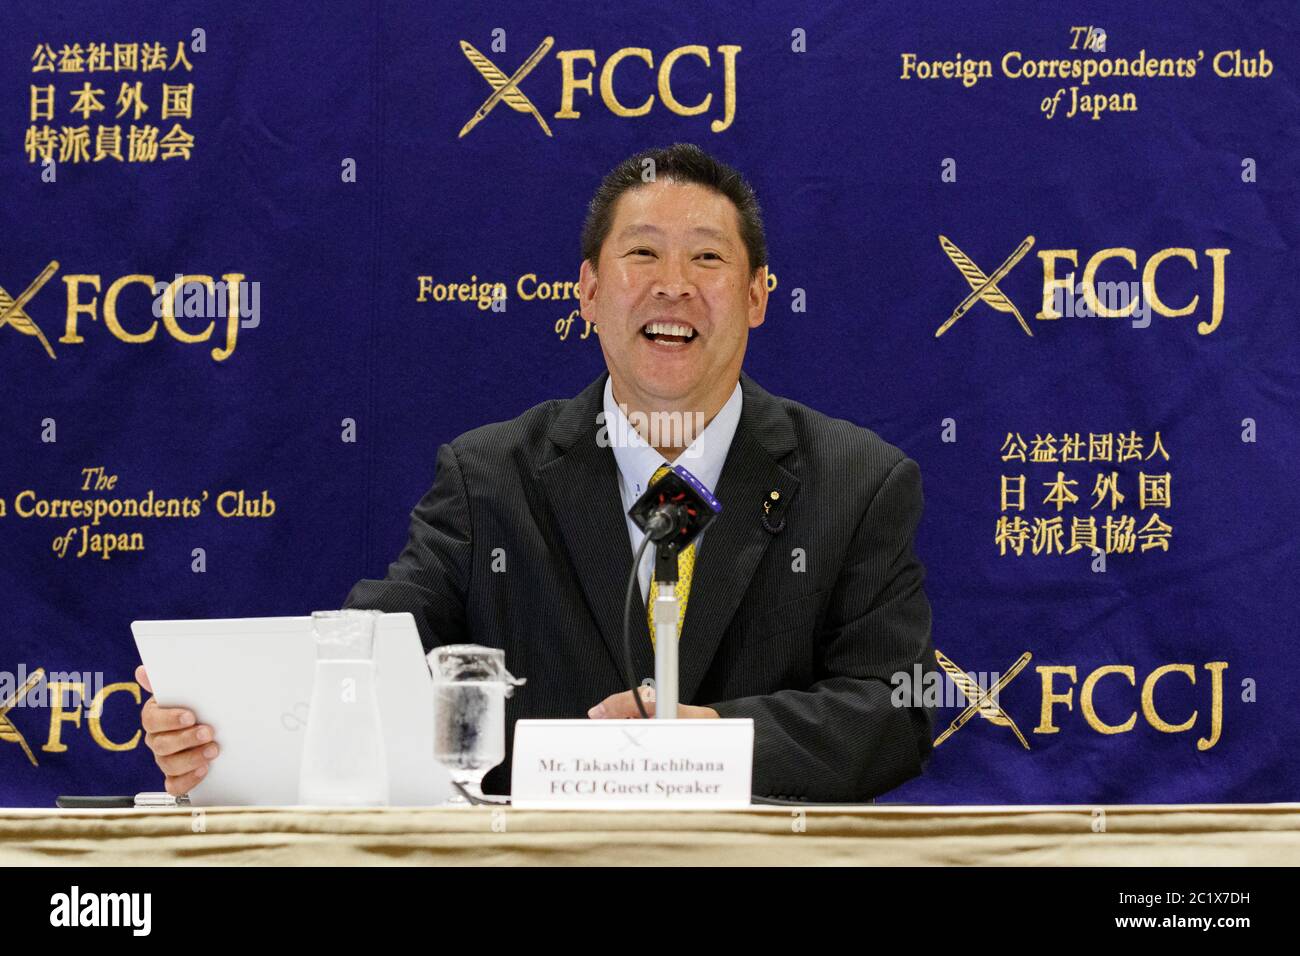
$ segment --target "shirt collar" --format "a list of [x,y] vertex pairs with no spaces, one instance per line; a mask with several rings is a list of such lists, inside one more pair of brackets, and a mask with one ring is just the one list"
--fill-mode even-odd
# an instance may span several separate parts
[[[604,392],[604,419],[607,433],[621,477],[631,488],[635,497],[639,497],[658,468],[669,463],[656,449],[649,445],[631,425],[621,408],[615,403],[612,391],[612,377],[607,377]],[[738,381],[732,394],[710,423],[682,453],[674,464],[682,464],[708,489],[715,492],[731,444],[740,420],[743,399],[741,387]]]

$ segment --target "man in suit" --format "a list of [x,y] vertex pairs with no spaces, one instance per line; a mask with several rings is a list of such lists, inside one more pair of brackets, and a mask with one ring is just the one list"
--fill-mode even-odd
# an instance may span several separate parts
[[[518,718],[637,717],[627,685],[622,638],[625,591],[639,534],[625,515],[660,465],[678,461],[713,489],[723,509],[698,542],[679,636],[681,717],[753,717],[755,728],[754,793],[827,802],[864,800],[920,773],[930,750],[932,715],[924,709],[891,705],[891,677],[918,664],[933,668],[930,613],[911,539],[923,508],[917,465],[869,431],[771,395],[740,370],[749,331],[763,322],[766,304],[766,256],[754,198],[739,176],[690,146],[634,156],[612,172],[591,205],[580,278],[582,314],[595,325],[609,371],[571,400],[544,402],[511,421],[475,429],[440,449],[434,484],[412,513],[408,542],[383,581],[361,580],[350,593],[347,606],[413,612],[426,645],[472,642],[503,648],[511,671],[529,680],[507,703],[508,727]],[[654,676],[645,602],[651,561],[647,553],[632,617],[635,679]],[[682,434],[641,435],[629,421],[679,423]],[[508,793],[509,760],[485,779],[486,789]],[[655,182],[643,181],[646,158],[654,162]]]
[[[898,706],[891,681],[935,670],[930,610],[912,540],[923,508],[917,463],[870,431],[768,393],[741,370],[749,330],[763,323],[767,302],[766,249],[757,201],[741,175],[690,145],[678,145],[633,156],[609,173],[593,198],[583,233],[580,297],[582,316],[595,325],[608,371],[572,399],[543,402],[513,420],[479,427],[440,447],[433,485],[412,511],[408,542],[383,579],[357,582],[345,606],[414,614],[424,644],[476,643],[504,649],[507,665],[528,682],[507,701],[507,753],[517,718],[632,718],[639,714],[627,682],[623,640],[625,594],[640,533],[626,512],[669,461],[683,464],[713,490],[723,509],[680,560],[680,717],[752,717],[755,727],[753,790],[759,796],[820,802],[863,802],[921,773],[930,755],[934,711],[911,697]],[[146,704],[146,729],[173,793],[198,781],[191,775],[204,763],[193,727],[171,724]],[[654,676],[654,660],[646,606],[653,556],[647,553],[639,571],[632,622],[634,681]],[[486,792],[509,793],[510,757],[483,780]]]

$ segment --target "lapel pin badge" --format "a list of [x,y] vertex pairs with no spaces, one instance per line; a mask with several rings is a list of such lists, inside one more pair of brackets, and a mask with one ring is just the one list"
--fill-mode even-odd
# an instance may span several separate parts
[[780,495],[779,491],[774,489],[769,494],[768,499],[764,501],[763,508],[762,525],[769,533],[774,534],[779,533],[785,527],[785,520],[782,514],[779,523],[774,527],[770,522],[771,510],[774,505],[778,503],[780,499]]

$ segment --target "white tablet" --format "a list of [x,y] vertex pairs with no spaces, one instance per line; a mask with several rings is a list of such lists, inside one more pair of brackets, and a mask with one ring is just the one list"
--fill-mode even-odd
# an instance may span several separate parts
[[[201,722],[212,726],[221,751],[204,779],[189,793],[192,806],[297,804],[299,771],[315,672],[316,653],[310,616],[292,617],[132,622],[132,632],[160,706],[190,708]],[[391,806],[424,806],[444,803],[451,791],[450,774],[434,759],[432,679],[411,614],[384,614],[376,621],[374,649],[380,717],[386,748]]]

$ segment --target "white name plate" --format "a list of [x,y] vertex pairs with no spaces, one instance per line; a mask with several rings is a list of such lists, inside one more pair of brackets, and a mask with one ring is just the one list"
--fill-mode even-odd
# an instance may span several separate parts
[[512,806],[519,808],[575,807],[596,808],[729,808],[750,806],[754,732],[752,719],[612,720],[518,720],[515,725],[512,770]]

